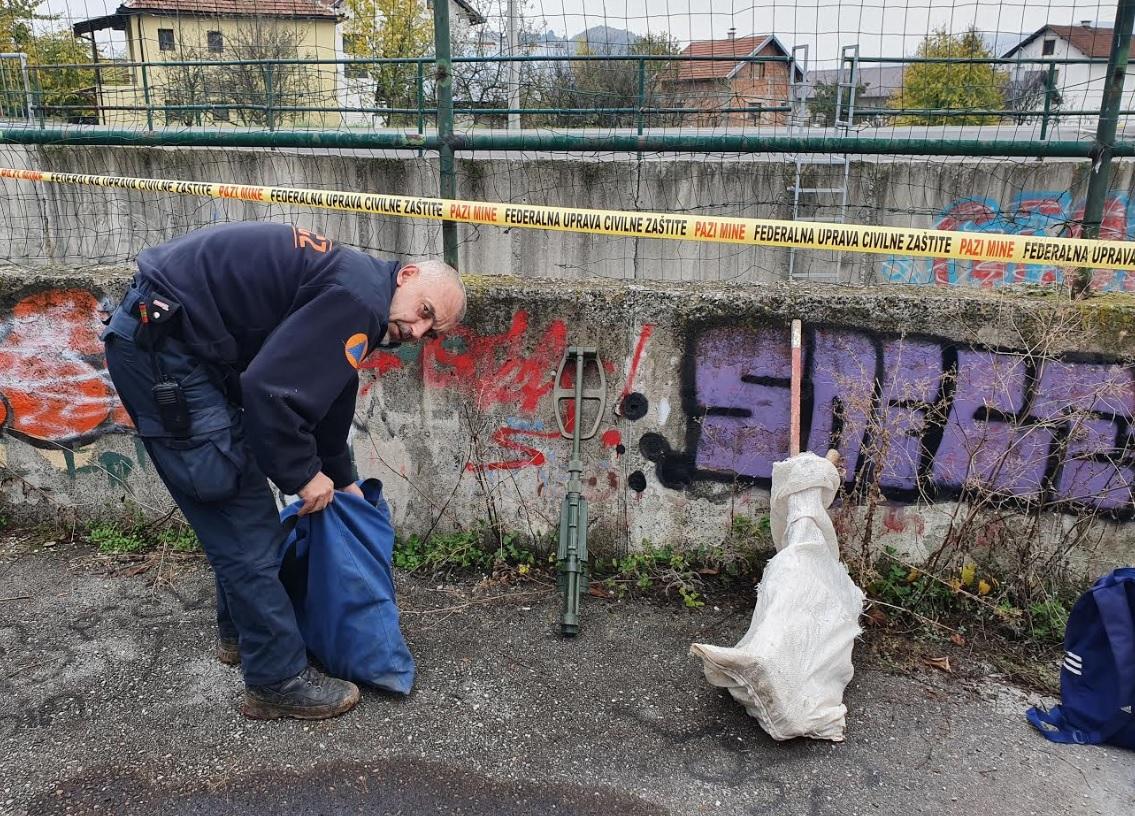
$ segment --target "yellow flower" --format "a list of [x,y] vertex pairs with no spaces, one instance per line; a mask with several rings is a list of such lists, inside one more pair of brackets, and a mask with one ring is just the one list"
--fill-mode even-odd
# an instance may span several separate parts
[[967,587],[972,585],[976,574],[976,565],[972,563],[965,563],[960,571],[961,584]]
[[992,590],[992,586],[985,580],[981,579],[978,584],[978,594],[982,596],[986,595]]

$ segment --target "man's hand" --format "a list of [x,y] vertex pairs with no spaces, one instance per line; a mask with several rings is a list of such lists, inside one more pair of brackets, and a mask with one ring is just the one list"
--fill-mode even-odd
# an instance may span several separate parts
[[350,483],[339,491],[347,493],[366,499],[360,487],[355,483]]
[[304,502],[297,515],[302,516],[322,510],[333,501],[334,485],[331,479],[321,472],[320,472],[298,491],[298,495]]

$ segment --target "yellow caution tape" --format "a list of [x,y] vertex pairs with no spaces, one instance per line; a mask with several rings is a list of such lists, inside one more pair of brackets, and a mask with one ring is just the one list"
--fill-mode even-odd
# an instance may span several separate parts
[[1135,270],[1135,243],[1119,241],[829,223],[572,208],[279,187],[107,176],[0,168],[0,178],[243,200],[269,204],[283,204],[384,215],[512,227],[522,227],[643,238],[656,238],[997,262]]

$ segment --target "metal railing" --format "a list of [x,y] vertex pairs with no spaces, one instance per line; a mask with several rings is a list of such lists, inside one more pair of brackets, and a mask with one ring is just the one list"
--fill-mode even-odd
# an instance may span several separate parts
[[[414,116],[418,122],[437,113],[437,101],[426,78],[428,65],[436,76],[436,56],[411,58],[364,59],[183,60],[25,65],[23,69],[30,86],[18,88],[0,82],[0,94],[5,112],[18,105],[31,114],[27,117],[45,127],[51,118],[66,118],[77,112],[83,118],[108,112],[135,112],[145,115],[147,130],[156,129],[156,114],[218,110],[256,110],[272,123],[271,130],[288,118],[280,114],[309,113],[332,114],[358,113],[376,116]],[[486,64],[502,67],[510,63],[548,65],[564,63],[634,64],[638,87],[630,104],[565,107],[561,106],[454,105],[454,116],[505,117],[516,112],[527,117],[559,117],[558,126],[568,126],[570,118],[597,115],[634,117],[635,128],[647,129],[653,116],[693,117],[732,114],[755,115],[791,113],[786,77],[784,98],[768,104],[730,105],[737,94],[726,89],[716,92],[723,104],[651,104],[658,98],[703,100],[714,92],[683,92],[650,87],[646,80],[648,64],[663,64],[653,80],[674,83],[663,75],[679,66],[699,62],[795,65],[790,57],[764,56],[698,56],[652,55],[500,56],[452,57],[452,66]],[[1099,109],[1057,109],[1052,103],[1061,95],[1054,76],[1058,66],[1108,64],[1104,58],[936,58],[859,56],[860,65],[874,64],[893,65],[941,64],[1039,67],[1045,74],[1041,108],[931,108],[894,105],[885,107],[857,106],[859,116],[894,120],[912,116],[953,117],[981,116],[1011,121],[1034,117],[1042,120],[1042,131],[1061,118],[1099,117]],[[353,67],[366,73],[389,66],[415,67],[414,106],[325,104],[305,105],[280,103],[290,92],[275,87],[276,69],[298,69],[309,80],[319,79],[321,67],[335,69],[336,85],[314,95],[332,96],[341,90],[339,68]],[[233,68],[263,69],[265,78],[259,102],[232,102],[221,89],[213,89],[211,100],[197,103],[156,102],[158,92],[169,89],[170,83],[153,82],[153,73],[187,68],[205,72]],[[91,88],[93,99],[85,103],[53,103],[46,100],[44,77],[67,70],[95,73],[128,72],[131,82],[114,84],[103,81]],[[142,99],[139,104],[108,104],[99,100],[101,89],[129,88]],[[0,54],[0,58],[16,57],[26,60],[25,54]],[[596,95],[618,96],[617,92],[599,90]],[[1123,109],[1119,115],[1135,115],[1135,110]]]
[[[433,66],[433,82],[436,86],[438,56],[410,58],[374,58],[235,60],[202,60],[132,61],[30,65],[25,68],[32,85],[26,94],[28,118],[45,128],[51,118],[88,118],[94,114],[104,124],[105,113],[132,112],[145,115],[147,131],[161,127],[158,115],[226,110],[255,110],[265,118],[271,131],[291,113],[339,114],[358,113],[379,116],[413,116],[420,123],[439,109],[434,89],[426,80],[428,66]],[[454,116],[504,117],[514,112],[530,117],[558,117],[557,125],[569,125],[573,116],[629,116],[641,130],[646,128],[652,116],[688,117],[738,114],[757,116],[791,112],[788,100],[748,105],[727,104],[737,96],[727,90],[718,92],[724,104],[651,104],[658,97],[681,101],[683,95],[677,91],[662,92],[646,83],[647,65],[659,62],[669,67],[694,62],[720,62],[758,64],[789,64],[791,58],[771,56],[687,57],[649,55],[567,56],[526,56],[453,57],[450,65],[505,65],[511,62],[546,65],[560,63],[635,64],[637,91],[629,104],[566,107],[533,105],[517,108],[500,105],[454,105]],[[278,101],[292,95],[335,96],[345,80],[338,68],[354,67],[368,73],[390,66],[415,67],[414,107],[392,105],[288,104]],[[234,68],[263,69],[264,83],[258,91],[259,101],[233,102],[219,77],[213,90],[201,89],[208,101],[188,103],[156,101],[163,92],[178,88],[178,82],[154,82],[154,74],[186,69],[205,73]],[[64,70],[104,74],[128,72],[130,83],[99,82],[91,89],[93,98],[85,103],[49,103],[43,79]],[[306,83],[318,81],[324,68],[334,68],[337,81],[330,89],[305,87],[291,91],[277,87],[277,75],[296,68]],[[117,104],[101,101],[108,91],[128,89],[142,100],[139,104]],[[25,95],[0,84],[0,95],[8,103],[24,103]],[[599,90],[595,96],[626,97],[617,93]],[[688,95],[695,99],[705,99],[709,94],[702,92]]]

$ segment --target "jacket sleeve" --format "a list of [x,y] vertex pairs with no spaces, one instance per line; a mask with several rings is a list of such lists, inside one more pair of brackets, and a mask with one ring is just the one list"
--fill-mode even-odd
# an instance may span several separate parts
[[348,383],[332,404],[324,418],[315,428],[316,452],[322,463],[322,470],[334,483],[337,490],[354,482],[357,477],[348,443],[348,436],[354,415],[359,382],[356,374]]
[[[379,318],[342,287],[330,286],[289,316],[272,334],[240,378],[249,441],[258,463],[270,479],[284,492],[294,494],[325,467],[320,454],[328,455],[334,473],[327,473],[338,485],[344,469],[339,462],[346,454],[346,439],[357,386],[357,366],[366,352],[366,338],[373,335]],[[332,443],[341,431],[342,440]]]

